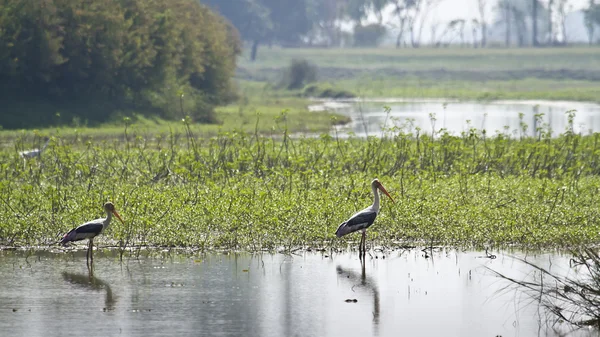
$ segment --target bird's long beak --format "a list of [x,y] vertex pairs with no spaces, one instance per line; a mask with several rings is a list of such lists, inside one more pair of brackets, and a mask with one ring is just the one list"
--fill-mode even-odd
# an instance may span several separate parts
[[386,195],[395,203],[394,199],[393,199],[382,184],[379,184],[378,188]]
[[111,212],[120,220],[123,225],[124,225],[124,222],[120,215],[118,214],[116,210]]

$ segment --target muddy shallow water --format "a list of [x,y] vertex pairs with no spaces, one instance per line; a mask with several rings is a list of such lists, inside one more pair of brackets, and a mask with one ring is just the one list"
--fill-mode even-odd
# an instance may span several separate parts
[[[360,136],[371,135],[380,136],[384,128],[403,127],[405,132],[413,131],[418,127],[423,132],[429,134],[445,129],[451,134],[458,135],[472,128],[486,131],[489,136],[499,132],[513,136],[538,136],[537,128],[550,129],[554,137],[563,132],[569,127],[568,111],[574,112],[573,131],[584,134],[592,132],[600,132],[600,105],[592,103],[564,101],[506,100],[486,102],[466,101],[459,101],[448,99],[378,99],[376,100],[342,100],[320,101],[309,108],[313,110],[328,110],[349,116],[353,121],[349,124],[338,128],[338,136],[347,136],[350,132]],[[527,130],[522,132],[523,123],[527,125]],[[386,106],[390,108],[389,113],[384,110]],[[536,114],[541,116],[536,120]]]
[[[29,256],[24,252],[0,252],[0,331],[6,336],[243,336],[557,336],[546,315],[525,295],[491,273],[486,267],[517,277],[526,277],[532,270],[503,253],[495,253],[498,258],[490,259],[482,252],[461,252],[453,250],[440,250],[428,255],[417,249],[369,255],[363,269],[357,254],[304,253],[297,255],[271,254],[215,254],[203,256],[172,256],[132,258],[120,263],[117,257],[96,254],[94,276],[88,275],[84,253],[36,252]],[[543,254],[528,256],[528,260],[548,266],[555,272],[568,272],[568,257]],[[593,331],[579,330],[567,336],[598,335]],[[561,333],[569,331],[568,327],[557,325]]]

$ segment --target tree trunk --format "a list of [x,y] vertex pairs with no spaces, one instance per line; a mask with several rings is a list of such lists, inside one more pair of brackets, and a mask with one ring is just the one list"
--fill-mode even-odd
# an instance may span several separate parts
[[487,24],[484,22],[483,21],[481,28],[481,46],[482,48],[486,46],[486,44],[487,38],[486,40],[487,34]]
[[[589,14],[585,16],[589,16],[590,17],[586,17],[586,25],[588,36],[589,46],[592,46],[594,41],[595,23],[593,19],[591,17]],[[595,1],[593,0],[589,0],[589,4],[588,11],[592,11],[594,7],[595,3]]]
[[538,42],[537,37],[538,34],[537,19],[538,0],[533,0],[532,7],[532,44],[534,47],[538,46]]
[[258,45],[259,47],[259,40],[254,40],[252,44],[250,60],[253,62],[256,60]]
[[511,39],[511,11],[511,7],[508,1],[509,0],[505,0],[505,22],[506,26],[505,35],[505,44],[507,48],[510,47]]
[[403,40],[404,29],[405,23],[405,18],[401,18],[400,21],[400,28],[399,32],[397,36],[396,43],[396,48],[400,48],[402,44]]
[[548,23],[548,35],[549,33],[548,40],[548,44],[551,45],[554,43],[553,21],[552,15],[553,15],[552,7],[553,7],[554,0],[549,0],[548,5],[548,16],[549,14]]
[[486,6],[486,0],[478,0],[478,7],[480,19],[479,19],[481,26],[481,46],[482,48],[486,46],[487,30],[487,26],[485,18]]
[[565,7],[566,3],[569,0],[563,0],[559,2],[559,7],[558,9],[561,28],[563,37],[562,42],[563,45],[567,45],[568,41],[567,31],[566,24],[566,11]]

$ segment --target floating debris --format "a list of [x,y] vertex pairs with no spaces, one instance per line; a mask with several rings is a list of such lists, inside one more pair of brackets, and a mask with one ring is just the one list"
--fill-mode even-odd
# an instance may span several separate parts
[[345,302],[348,303],[356,303],[358,302],[357,299],[346,299]]

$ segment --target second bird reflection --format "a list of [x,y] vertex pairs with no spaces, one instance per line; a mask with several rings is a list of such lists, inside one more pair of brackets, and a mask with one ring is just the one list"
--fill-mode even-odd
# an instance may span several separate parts
[[93,273],[85,274],[79,274],[67,272],[66,271],[62,273],[63,279],[69,283],[78,287],[83,288],[94,291],[106,291],[105,302],[105,311],[110,311],[114,310],[117,297],[113,295],[112,289],[108,283],[94,276]]

